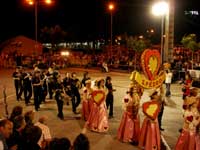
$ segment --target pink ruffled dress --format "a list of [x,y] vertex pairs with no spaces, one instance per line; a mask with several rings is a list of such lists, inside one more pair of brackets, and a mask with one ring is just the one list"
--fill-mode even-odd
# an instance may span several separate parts
[[146,117],[143,121],[142,126],[140,133],[139,144],[139,148],[146,150],[161,150],[161,146],[160,142],[161,138],[160,135],[159,124],[157,119],[154,120],[150,119],[147,115]]
[[118,140],[122,141],[123,142],[132,142],[137,143],[139,139],[140,129],[140,121],[138,111],[138,107],[133,105],[134,103],[132,97],[129,95],[127,95],[123,100],[124,106],[124,110],[125,110],[122,117],[120,125],[118,129],[117,136]]
[[[85,127],[86,127],[93,131],[98,132],[104,132],[108,131],[109,126],[108,123],[107,109],[106,108],[105,99],[99,104],[97,104],[97,103],[93,101],[91,108],[91,110],[87,121],[85,125]],[[104,89],[103,91],[105,92]]]
[[182,132],[179,137],[175,147],[175,150],[200,150],[200,136],[198,131],[197,133],[197,125],[199,124],[199,120],[200,116],[198,112],[199,111],[192,111],[186,110],[184,114],[184,123]]
[[93,102],[91,98],[91,94],[93,90],[90,88],[86,88],[85,86],[83,90],[83,94],[82,109],[82,116],[85,121],[87,121],[90,113]]

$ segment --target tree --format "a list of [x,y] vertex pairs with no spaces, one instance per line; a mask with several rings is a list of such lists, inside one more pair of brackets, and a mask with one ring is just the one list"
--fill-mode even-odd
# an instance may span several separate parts
[[58,44],[64,41],[66,37],[67,33],[63,30],[62,29],[59,25],[54,26],[56,27],[45,27],[42,29],[41,30],[41,34],[40,36],[43,42],[50,42],[52,44],[52,48],[53,50],[57,50],[58,48]]
[[192,70],[193,68],[193,55],[195,51],[199,49],[199,45],[200,45],[198,42],[197,44],[197,39],[195,34],[191,34],[187,35],[184,35],[181,41],[181,42],[185,48],[186,48],[192,51]]
[[150,46],[150,41],[146,39],[137,37],[137,36],[134,37],[132,36],[128,37],[127,38],[127,47],[130,49],[135,51],[135,55],[134,60],[135,64],[134,62],[134,70],[136,70],[137,57],[137,53],[139,53],[139,54],[149,46]]

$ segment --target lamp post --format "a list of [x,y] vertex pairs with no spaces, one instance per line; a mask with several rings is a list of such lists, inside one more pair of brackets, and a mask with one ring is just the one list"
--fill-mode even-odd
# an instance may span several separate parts
[[49,5],[53,2],[50,0],[26,0],[26,2],[30,5],[34,5],[34,9],[35,23],[35,52],[37,52],[38,44],[38,7],[39,3],[43,1],[45,3]]
[[164,22],[165,24],[165,18],[169,11],[169,7],[167,2],[165,1],[159,1],[153,5],[152,8],[152,13],[156,16],[161,16],[161,65],[163,62],[163,58],[164,48],[163,50],[164,46],[164,41],[165,43],[164,38],[165,33],[164,30],[165,32],[165,27]]
[[112,58],[112,29],[113,19],[113,15],[114,5],[115,4],[111,3],[108,5],[108,8],[110,12],[110,54]]

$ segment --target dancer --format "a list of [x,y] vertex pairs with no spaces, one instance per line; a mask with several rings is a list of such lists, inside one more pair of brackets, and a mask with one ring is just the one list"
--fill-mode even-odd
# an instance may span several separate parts
[[[125,142],[130,142],[135,145],[139,144],[138,143],[140,130],[140,124],[139,113],[138,113],[140,97],[137,92],[135,88],[132,86],[131,86],[128,91],[126,96],[124,97],[123,102],[124,111],[118,131],[117,136],[117,137],[120,141]],[[136,82],[135,84],[137,84]]]
[[153,117],[152,117],[147,113],[153,113],[144,109],[146,108],[144,106],[148,104],[148,103],[152,103],[154,104],[150,106],[150,105],[147,107],[156,108],[158,112],[159,110],[159,103],[157,101],[159,98],[157,91],[154,90],[150,96],[151,101],[143,103],[143,107],[143,111],[146,117],[143,122],[142,125],[139,141],[139,148],[147,150],[151,150],[155,149],[157,150],[161,150],[161,146],[160,142],[161,138],[160,137],[160,133],[158,121],[157,116],[158,118],[158,113],[154,113],[152,114],[157,114]]
[[[187,105],[184,113],[184,121],[182,131],[180,136],[179,137],[175,147],[175,150],[199,150],[200,148],[200,139],[197,130],[199,128],[197,128],[200,123],[200,114],[197,108],[198,106],[198,102],[196,98],[197,97],[192,96],[190,97],[188,97],[185,101],[185,105]],[[193,93],[193,89],[192,91],[191,89],[190,93]],[[194,92],[198,92],[196,91],[198,90],[194,91]]]
[[97,102],[93,96],[93,99],[94,101],[92,105],[90,114],[87,121],[85,125],[85,128],[88,128],[93,131],[98,132],[104,132],[108,131],[109,126],[108,124],[107,111],[105,101],[105,92],[104,83],[104,79],[100,79],[97,83],[97,89],[94,89],[93,94],[96,93],[101,95],[101,101]]
[[93,102],[92,99],[91,95],[93,90],[92,91],[91,84],[91,80],[86,80],[85,83],[85,87],[83,89],[83,95],[82,110],[82,116],[85,121],[87,121],[91,110],[91,106]]

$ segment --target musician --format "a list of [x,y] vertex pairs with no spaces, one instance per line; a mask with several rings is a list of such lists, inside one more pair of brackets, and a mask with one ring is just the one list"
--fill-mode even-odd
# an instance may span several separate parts
[[57,103],[58,111],[57,117],[58,116],[62,121],[64,118],[63,111],[63,107],[64,99],[65,95],[64,86],[61,79],[61,78],[60,74],[57,78],[57,79],[54,85],[55,98]]
[[16,94],[16,98],[18,102],[19,100],[19,95],[18,97],[19,93],[18,95],[20,88],[20,74],[18,66],[15,71],[14,73],[13,71],[12,77],[13,77]]
[[34,101],[35,109],[37,112],[40,107],[41,99],[41,88],[42,90],[40,75],[40,71],[38,70],[37,69],[34,73],[32,80],[33,89],[34,95]]
[[49,67],[48,71],[46,75],[47,75],[47,79],[48,87],[49,99],[52,99],[53,95],[53,88],[54,84],[53,77],[53,71],[52,67]]
[[47,76],[45,71],[42,71],[42,74],[40,75],[41,81],[41,91],[42,89],[41,94],[41,102],[45,102],[45,101],[47,94]]
[[107,91],[106,100],[106,105],[108,110],[109,108],[109,118],[113,118],[113,104],[114,100],[113,95],[113,91],[115,91],[115,89],[113,89],[111,80],[112,80],[110,76],[107,76],[106,79],[105,88],[106,86],[108,93]]
[[32,75],[29,73],[24,71],[22,74],[23,84],[24,93],[25,103],[27,106],[30,102],[30,100],[32,96],[32,83],[31,85]]
[[[66,72],[65,75],[64,79],[63,80],[63,84],[65,89],[65,93],[68,95],[68,98],[71,98],[71,78],[70,73]],[[69,101],[67,101],[67,105],[69,105]]]
[[71,94],[72,100],[71,98],[72,102],[72,109],[74,113],[74,114],[78,114],[78,112],[76,112],[76,109],[80,103],[80,95],[79,90],[81,87],[81,83],[77,77],[76,78],[76,73],[74,72],[72,73],[71,82]]

